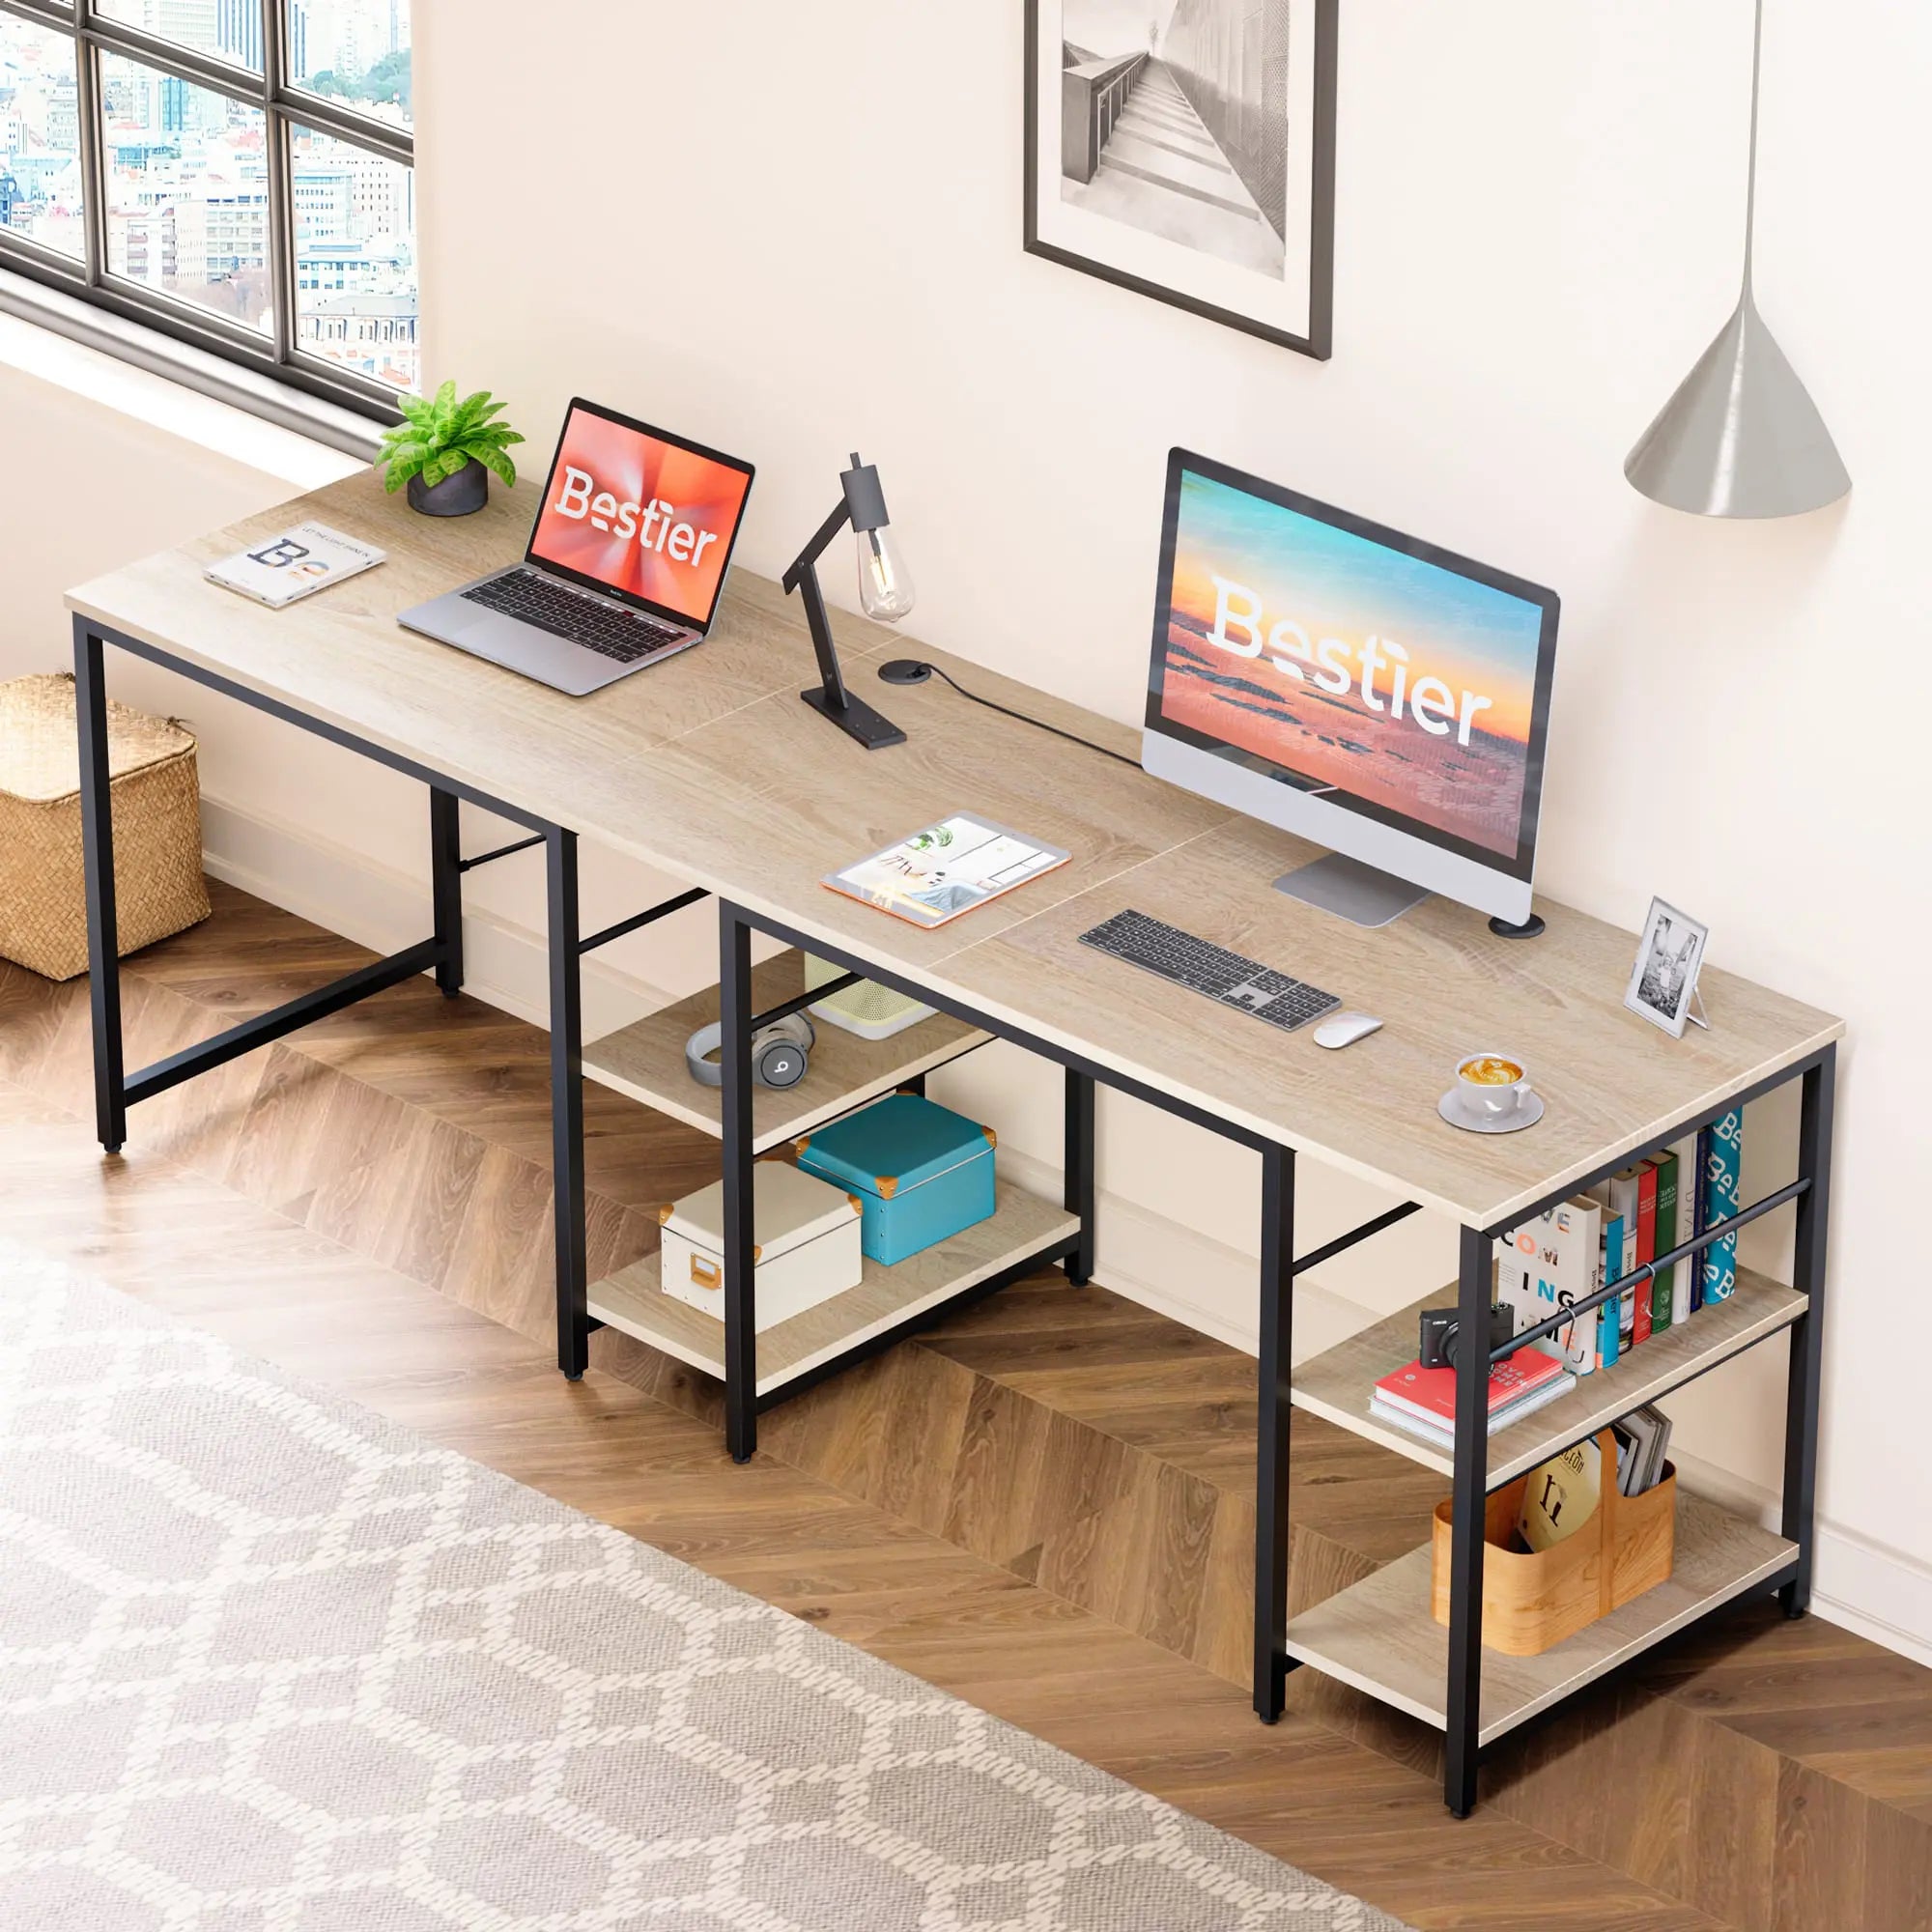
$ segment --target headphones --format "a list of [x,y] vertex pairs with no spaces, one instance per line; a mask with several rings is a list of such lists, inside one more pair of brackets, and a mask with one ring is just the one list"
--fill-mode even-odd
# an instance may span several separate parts
[[[784,1089],[797,1085],[808,1073],[810,1050],[815,1042],[815,1029],[802,1010],[781,1017],[753,1034],[751,1055],[754,1083],[768,1088]],[[722,1047],[723,1023],[713,1023],[692,1034],[685,1045],[686,1068],[694,1080],[712,1088],[723,1088],[723,1066],[710,1057]]]

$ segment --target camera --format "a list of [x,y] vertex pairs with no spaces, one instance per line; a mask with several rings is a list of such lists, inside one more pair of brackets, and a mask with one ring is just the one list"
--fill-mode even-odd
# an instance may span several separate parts
[[[1419,1311],[1419,1359],[1422,1367],[1454,1367],[1457,1363],[1459,1314],[1456,1308],[1435,1308]],[[1510,1342],[1515,1333],[1514,1311],[1508,1306],[1492,1303],[1490,1310],[1489,1336],[1484,1352],[1491,1352]]]

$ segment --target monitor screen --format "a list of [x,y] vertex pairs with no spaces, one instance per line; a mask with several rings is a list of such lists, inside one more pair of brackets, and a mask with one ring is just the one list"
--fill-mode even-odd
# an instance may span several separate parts
[[1525,881],[1531,872],[1557,613],[1554,593],[1201,458],[1177,450],[1171,462],[1147,721],[1150,729],[1242,763],[1291,786]]
[[579,400],[570,407],[529,544],[528,557],[588,585],[684,624],[706,627],[715,609],[753,479],[753,467]]

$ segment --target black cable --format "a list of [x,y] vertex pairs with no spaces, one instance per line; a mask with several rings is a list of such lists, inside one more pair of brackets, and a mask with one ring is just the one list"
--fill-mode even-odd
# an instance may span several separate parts
[[[1140,761],[1054,725],[1017,711],[967,690],[938,666],[928,664],[919,667],[929,673],[941,677],[960,696],[1003,715],[1052,734],[1125,764],[1137,771],[1142,769]],[[881,667],[881,678],[888,682],[904,682],[908,679],[885,679],[885,670],[893,667]]]

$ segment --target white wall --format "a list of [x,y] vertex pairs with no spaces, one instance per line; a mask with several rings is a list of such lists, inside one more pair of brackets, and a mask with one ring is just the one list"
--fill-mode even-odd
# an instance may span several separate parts
[[[1165,450],[1180,441],[1559,587],[1565,606],[1539,885],[1556,896],[1629,925],[1657,891],[1711,920],[1717,960],[1845,1015],[1823,1484],[1822,1592],[1932,1647],[1932,1470],[1869,1378],[1920,1333],[1918,1245],[1906,1233],[1925,1142],[1915,1113],[1932,1069],[1920,1007],[1927,842],[1916,763],[1932,676],[1917,636],[1932,379],[1913,338],[1932,285],[1912,223],[1932,158],[1921,102],[1932,69],[1932,17],[1893,0],[1770,10],[1759,264],[1762,306],[1833,425],[1859,487],[1845,507],[1768,527],[1716,526],[1653,508],[1622,483],[1622,455],[1728,311],[1737,270],[1750,35],[1748,0],[1553,8],[1539,0],[1378,0],[1343,19],[1335,359],[1321,366],[1020,252],[1020,36],[1016,8],[858,0],[685,9],[582,0],[535,34],[524,0],[465,0],[417,23],[428,367],[502,392],[537,447],[573,391],[593,395],[753,457],[761,469],[740,556],[774,573],[819,519],[853,445],[880,461],[920,589],[919,634],[1125,719],[1138,711]],[[412,937],[422,846],[409,788],[215,707],[207,726],[213,858],[236,876],[374,940]],[[1231,1337],[1252,1339],[1253,1162],[1111,1096],[1101,1110],[1102,1277]],[[1685,1442],[1717,1485],[1758,1496],[1777,1486],[1782,1350],[1773,1346],[1673,1402]],[[1298,1331],[1311,1342],[1451,1274],[1454,1231],[1419,1217],[1327,1274]],[[1053,1087],[1002,1048],[956,1076],[954,1092],[999,1120],[1017,1161],[1043,1178],[1058,1147]],[[535,878],[515,860],[471,881],[508,1004],[534,999]],[[108,549],[126,556],[245,508],[257,481],[231,472],[174,493],[163,530],[142,494],[116,488]],[[700,920],[661,943],[636,939],[596,991],[607,1014],[706,973]],[[1380,1204],[1305,1162],[1299,1209],[1311,1241]],[[1774,1184],[1789,1157],[1790,1109],[1750,1122],[1746,1188]],[[650,882],[612,860],[590,873],[590,919],[639,904]],[[0,497],[10,532],[47,507],[6,465]],[[1776,1266],[1786,1237],[1769,1229],[1749,1258]]]

